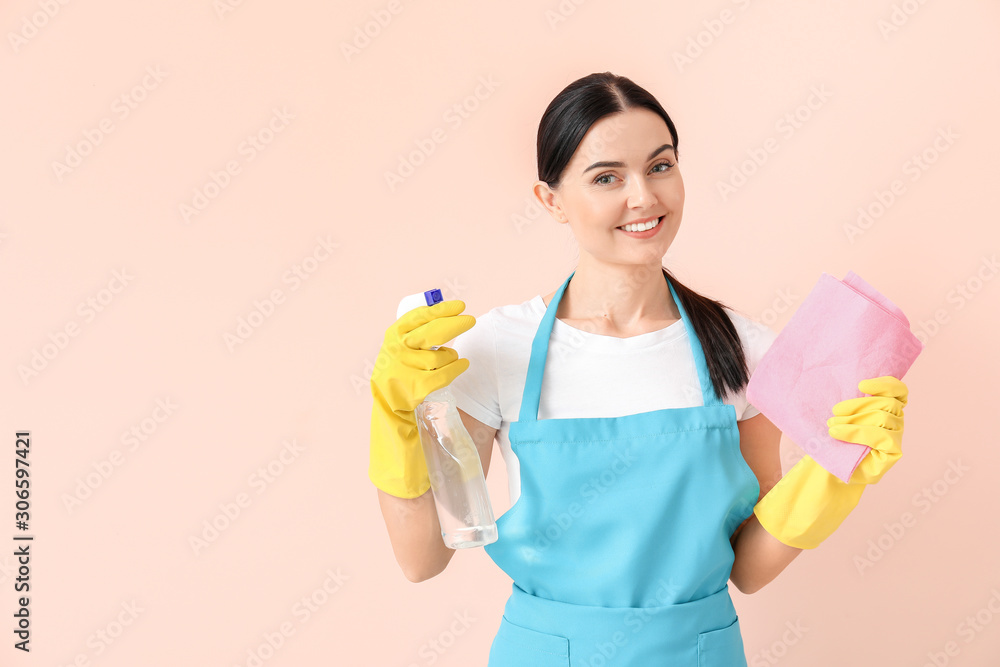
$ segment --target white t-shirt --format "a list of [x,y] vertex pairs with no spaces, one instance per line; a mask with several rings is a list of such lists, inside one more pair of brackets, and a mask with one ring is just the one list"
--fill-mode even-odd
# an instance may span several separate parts
[[[669,408],[699,406],[704,404],[684,321],[678,320],[662,329],[623,339],[582,331],[556,318],[553,325],[545,367],[537,419],[564,418],[617,417]],[[475,325],[448,344],[471,363],[449,386],[460,409],[488,426],[498,429],[497,438],[508,473],[511,506],[520,495],[519,463],[510,446],[508,435],[510,423],[518,420],[532,342],[546,308],[541,294],[520,304],[497,307],[478,317]],[[767,326],[726,308],[743,344],[751,375],[777,334]],[[750,418],[760,412],[746,401],[745,391],[724,398],[725,403],[734,405],[738,421]]]

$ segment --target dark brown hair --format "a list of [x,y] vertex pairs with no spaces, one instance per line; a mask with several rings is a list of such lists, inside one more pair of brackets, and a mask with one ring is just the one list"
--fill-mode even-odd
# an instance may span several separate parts
[[[650,93],[627,78],[606,72],[590,74],[569,84],[548,105],[539,124],[536,148],[537,153],[538,179],[557,189],[563,171],[583,138],[593,124],[605,116],[634,108],[644,108],[654,112],[664,120],[672,138],[675,156],[679,160],[677,132],[672,120],[660,104]],[[738,393],[748,382],[749,374],[744,351],[733,323],[723,309],[724,304],[695,292],[678,281],[666,267],[662,267],[677,293],[704,351],[714,391],[721,401],[729,392]]]

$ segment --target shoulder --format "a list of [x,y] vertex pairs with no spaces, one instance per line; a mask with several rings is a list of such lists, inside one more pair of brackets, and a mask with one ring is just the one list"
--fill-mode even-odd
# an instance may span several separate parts
[[475,314],[476,324],[470,329],[455,339],[457,343],[463,343],[467,341],[488,339],[494,342],[499,338],[507,338],[520,335],[529,330],[533,334],[544,311],[544,305],[541,304],[540,297],[535,297],[521,303],[497,306],[481,314]]

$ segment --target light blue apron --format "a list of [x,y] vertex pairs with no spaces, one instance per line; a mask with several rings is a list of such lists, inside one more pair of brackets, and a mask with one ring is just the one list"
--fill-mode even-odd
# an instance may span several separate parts
[[[554,294],[534,337],[518,421],[510,424],[509,439],[520,465],[521,492],[515,504],[497,520],[499,539],[484,549],[514,583],[489,655],[489,667],[745,667],[746,662],[738,619],[727,584],[735,556],[729,540],[736,527],[750,515],[759,495],[759,482],[741,455],[735,408],[716,397],[699,340],[671,283],[664,275],[687,331],[703,398],[704,406],[665,409],[619,417],[537,419],[543,374],[555,313],[573,273]],[[629,393],[628,379],[623,377],[620,391]]]

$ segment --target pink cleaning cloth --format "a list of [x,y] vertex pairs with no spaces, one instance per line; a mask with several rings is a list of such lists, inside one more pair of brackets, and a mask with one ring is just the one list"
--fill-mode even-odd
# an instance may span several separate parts
[[842,400],[869,395],[859,390],[857,384],[863,379],[885,376],[903,377],[924,347],[910,330],[908,320],[899,308],[850,270],[842,282],[825,272],[763,356],[750,379],[746,392],[747,401],[757,408],[789,438],[829,472],[846,483],[870,448],[862,444],[844,442],[829,436],[827,421],[833,415],[832,406]]

